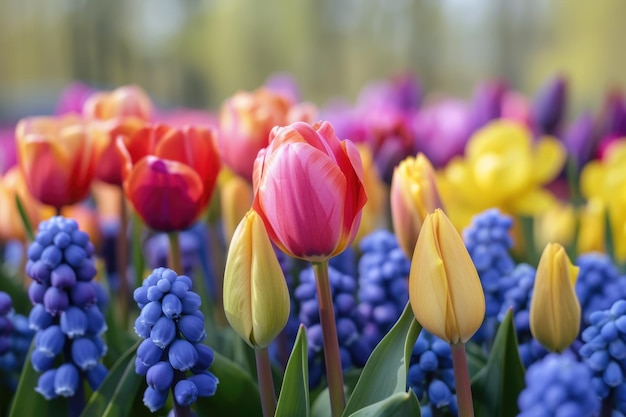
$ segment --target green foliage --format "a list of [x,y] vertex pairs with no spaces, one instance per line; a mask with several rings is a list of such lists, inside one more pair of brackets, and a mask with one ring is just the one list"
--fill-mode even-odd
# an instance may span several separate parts
[[307,417],[310,415],[308,377],[308,346],[306,336],[305,328],[301,325],[299,329],[291,355],[286,368],[276,410],[275,417],[289,417],[296,416]]
[[399,392],[392,395],[383,400],[361,409],[353,413],[348,417],[417,417],[421,416],[420,404],[415,394],[411,389],[409,392]]
[[22,202],[17,192],[15,196],[15,201],[17,206],[21,221],[24,227],[26,235],[29,241],[34,241],[34,234],[33,229]]

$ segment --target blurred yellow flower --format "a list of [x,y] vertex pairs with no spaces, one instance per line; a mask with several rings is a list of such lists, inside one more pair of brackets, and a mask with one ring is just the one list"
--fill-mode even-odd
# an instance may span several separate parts
[[402,161],[394,170],[392,178],[390,196],[390,204],[394,231],[398,239],[399,245],[409,259],[413,256],[414,249],[423,223],[426,216],[437,208],[443,208],[437,186],[435,172],[428,158],[420,152],[415,158],[409,157]]
[[234,174],[225,177],[219,181],[219,186],[221,210],[222,220],[226,242],[229,243],[238,224],[252,206],[253,196],[253,192],[251,184],[245,179],[238,175]]
[[360,154],[363,168],[363,183],[368,200],[362,210],[362,216],[359,228],[353,243],[358,244],[361,238],[369,234],[378,228],[386,228],[388,191],[386,186],[382,180],[373,159],[373,155],[370,147],[362,144],[356,144]]
[[288,319],[290,308],[290,300],[285,278],[262,220],[254,210],[250,210],[241,221],[233,236],[227,257],[224,278],[223,304],[226,318],[238,335],[252,347],[267,348],[284,327]]
[[[608,212],[609,216],[614,247],[615,257],[620,261],[626,260],[626,140],[616,142],[607,152],[603,160],[595,160],[590,162],[582,169],[580,182],[581,193],[588,201],[588,205],[592,205],[589,213],[595,213],[595,217],[586,218],[595,226],[585,228],[587,241],[603,241],[604,231],[604,213]],[[589,235],[594,232],[599,235],[593,237]]]
[[580,269],[572,264],[563,247],[556,243],[550,243],[545,247],[538,265],[529,312],[530,316],[530,329],[533,337],[547,349],[554,352],[561,352],[569,346],[578,335],[581,317],[581,307],[575,292],[575,283]]
[[576,231],[577,213],[573,205],[566,203],[556,202],[545,211],[535,216],[534,223],[534,246],[540,248],[545,247],[548,243],[555,242],[567,246],[571,244],[574,240]]
[[491,123],[474,133],[467,143],[464,157],[453,158],[441,173],[439,187],[446,210],[453,222],[459,229],[469,225],[472,216],[486,209],[495,207],[509,214],[534,215],[543,211],[555,201],[553,195],[542,187],[554,179],[561,171],[566,160],[566,149],[556,138],[546,137],[534,141],[529,130],[525,126],[509,121],[499,120]]
[[485,299],[481,283],[474,265],[460,235],[441,209],[437,209],[426,217],[419,235],[412,260],[409,281],[410,304],[417,320],[426,330],[449,343],[466,343],[482,324],[485,314]]

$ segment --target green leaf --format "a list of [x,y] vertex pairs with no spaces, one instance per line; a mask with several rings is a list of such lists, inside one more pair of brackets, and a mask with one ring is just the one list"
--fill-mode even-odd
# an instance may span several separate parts
[[261,404],[257,384],[239,365],[217,352],[214,352],[215,358],[214,362],[209,370],[218,377],[219,381],[215,395],[211,397],[198,399],[196,409],[199,416],[215,417],[218,416],[241,417],[261,416]]
[[481,346],[475,343],[470,342],[466,344],[466,354],[470,378],[474,377],[482,368],[486,365],[487,361],[486,353]]
[[421,327],[415,318],[408,302],[402,315],[393,327],[376,347],[369,358],[349,399],[343,415],[348,416],[363,408],[387,398],[396,393],[406,393],[407,387],[407,375],[411,352],[420,331]]
[[276,410],[275,417],[288,417],[297,416],[308,417],[310,414],[309,402],[308,359],[308,349],[305,329],[302,324],[298,331],[295,343],[286,368]]
[[121,417],[128,416],[132,410],[132,402],[142,386],[143,376],[136,374],[134,360],[136,351],[141,341],[138,341],[124,353],[111,369],[99,389],[92,393],[81,415],[85,417],[94,416],[117,416]]
[[66,417],[68,414],[68,399],[60,397],[52,400],[47,400],[40,394],[34,390],[37,385],[40,374],[33,369],[30,358],[34,347],[34,340],[33,340],[27,357],[25,361],[18,385],[9,413],[9,417],[37,416],[38,417]]
[[15,200],[18,210],[22,224],[24,227],[26,235],[29,241],[33,241],[35,237],[32,226],[24,208],[23,203],[16,192]]
[[473,395],[475,414],[481,416],[514,417],[518,414],[517,397],[524,387],[524,369],[519,355],[518,346],[512,315],[512,310],[509,310],[499,328],[487,363],[471,380],[471,386]]
[[[28,296],[26,286],[20,281],[21,277],[25,274],[23,270],[17,271],[18,277],[3,266],[5,265],[0,265],[0,291],[4,291],[11,296],[13,307],[16,313],[28,315],[32,306],[32,304]],[[30,282],[30,277],[26,279]]]
[[408,392],[402,392],[396,393],[383,400],[361,409],[350,415],[350,417],[421,417],[421,411],[419,402],[414,392],[411,390]]

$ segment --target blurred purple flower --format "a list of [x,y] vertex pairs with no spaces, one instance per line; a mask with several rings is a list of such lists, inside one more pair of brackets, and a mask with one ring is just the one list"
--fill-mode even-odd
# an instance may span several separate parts
[[76,81],[69,84],[61,93],[57,101],[55,109],[55,115],[61,115],[71,113],[83,114],[83,106],[88,97],[97,90],[84,83]]
[[594,138],[594,122],[590,112],[583,112],[569,127],[564,134],[562,139],[568,154],[579,170],[593,157]]
[[478,85],[474,91],[471,102],[470,109],[470,127],[472,132],[476,131],[492,121],[501,117],[503,97],[508,88],[504,82],[497,80],[483,82]]
[[442,167],[453,157],[463,153],[467,140],[470,134],[470,111],[468,105],[462,101],[454,99],[444,99],[422,109],[415,114],[413,121],[413,127],[415,134],[416,151],[424,153],[435,167]]
[[299,103],[302,99],[300,90],[298,84],[293,76],[287,72],[277,72],[269,76],[264,83],[264,87],[284,96],[294,104]]
[[541,87],[533,101],[532,109],[534,121],[539,133],[553,135],[557,134],[563,117],[566,111],[568,87],[567,80],[562,75],[557,75],[549,80]]
[[2,175],[8,171],[13,166],[17,163],[16,142],[14,133],[15,129],[15,125],[6,125],[4,126],[0,126],[0,174]]
[[618,90],[614,90],[609,92],[605,100],[605,103],[599,121],[599,131],[598,133],[600,137],[615,136],[626,136],[626,104],[622,92]]

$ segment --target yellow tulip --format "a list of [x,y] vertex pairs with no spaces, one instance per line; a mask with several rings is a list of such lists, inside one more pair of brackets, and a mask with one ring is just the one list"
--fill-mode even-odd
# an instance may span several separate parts
[[361,220],[357,234],[354,241],[356,245],[363,237],[380,228],[386,228],[387,210],[386,202],[388,191],[385,184],[382,180],[378,170],[374,162],[371,148],[362,144],[357,144],[363,167],[363,183],[368,200],[362,210]]
[[420,153],[415,158],[409,157],[402,161],[394,170],[391,186],[390,197],[390,204],[394,229],[399,245],[409,258],[413,255],[414,249],[423,223],[426,216],[437,208],[442,208],[442,205],[436,182],[434,169],[426,156]]
[[250,346],[263,349],[271,343],[284,327],[289,316],[290,302],[286,281],[262,220],[255,211],[250,210],[241,221],[234,233],[227,256],[224,279],[223,303],[226,317],[231,326]]
[[441,209],[437,209],[426,217],[417,241],[412,261],[409,280],[409,291],[411,307],[418,321],[427,331],[452,344],[467,342],[482,324],[485,314],[485,299],[481,283],[474,265],[460,235]]
[[562,245],[555,243],[550,243],[545,248],[540,259],[537,270],[530,307],[530,329],[534,338],[550,351],[561,352],[569,346],[578,335],[581,317],[581,308],[574,289],[579,270],[579,267],[573,266]]
[[231,239],[238,224],[252,205],[253,197],[253,193],[251,184],[241,176],[236,175],[232,175],[219,184],[221,209],[225,238],[228,243]]

